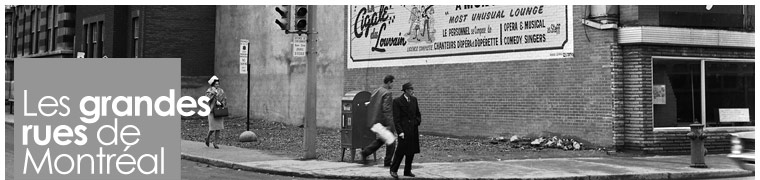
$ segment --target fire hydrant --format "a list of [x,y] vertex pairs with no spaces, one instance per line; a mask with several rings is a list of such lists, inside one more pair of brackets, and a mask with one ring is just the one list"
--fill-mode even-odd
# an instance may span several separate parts
[[707,136],[704,132],[704,125],[700,124],[691,124],[690,127],[691,131],[687,135],[691,140],[691,163],[690,167],[697,168],[707,168],[705,161],[705,157],[707,153],[707,149],[704,146],[704,140]]

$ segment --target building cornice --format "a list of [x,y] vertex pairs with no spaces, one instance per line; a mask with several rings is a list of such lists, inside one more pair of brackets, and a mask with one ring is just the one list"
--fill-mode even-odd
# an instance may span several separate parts
[[618,38],[618,42],[623,45],[628,44],[649,44],[672,45],[704,46],[717,47],[744,48],[755,48],[755,36],[753,32],[744,32],[721,30],[714,30],[668,27],[644,26],[638,26],[636,27],[623,27],[619,29]]

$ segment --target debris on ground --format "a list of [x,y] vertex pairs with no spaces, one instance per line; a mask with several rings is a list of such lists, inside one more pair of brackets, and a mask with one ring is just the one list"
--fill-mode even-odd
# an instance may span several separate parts
[[[420,136],[421,153],[415,156],[415,163],[441,162],[478,161],[489,161],[523,159],[550,158],[595,157],[603,157],[610,156],[609,152],[598,151],[596,147],[588,147],[578,143],[577,149],[574,145],[572,151],[561,148],[549,148],[547,141],[542,144],[531,145],[531,142],[539,138],[527,138],[519,136],[509,136],[493,138],[473,137],[456,137],[427,134]],[[220,136],[218,144],[258,150],[280,156],[295,158],[301,158],[305,152],[302,141],[304,129],[298,127],[299,124],[290,125],[282,122],[269,121],[259,118],[250,118],[250,130],[258,134],[259,142],[239,142],[239,135],[247,130],[246,117],[226,117],[225,127]],[[351,152],[342,152],[341,129],[318,127],[316,150],[318,155],[316,160],[329,161],[351,161],[359,158],[358,156],[350,157]],[[181,127],[182,131],[181,136],[183,140],[203,142],[208,133],[208,122],[206,117],[193,116],[182,118]],[[376,154],[381,164],[385,153],[385,148],[383,145]],[[565,145],[573,140],[564,140],[560,142],[556,139],[552,145]],[[628,154],[616,153],[615,156],[634,156]],[[551,140],[552,138],[542,137],[546,140]]]
[[556,135],[550,138],[541,136],[536,138],[529,138],[521,137],[514,135],[508,140],[503,136],[491,138],[490,144],[495,144],[506,143],[509,147],[514,148],[518,148],[522,149],[531,148],[540,150],[546,148],[552,148],[566,150],[583,150],[584,148],[583,144],[574,139],[570,138],[558,138]]

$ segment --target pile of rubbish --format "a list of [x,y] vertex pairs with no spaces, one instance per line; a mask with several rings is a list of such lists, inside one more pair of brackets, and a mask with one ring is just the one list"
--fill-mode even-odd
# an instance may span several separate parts
[[581,150],[584,148],[583,144],[573,139],[559,138],[556,136],[549,138],[546,137],[530,138],[519,137],[515,135],[508,139],[504,137],[496,137],[491,139],[491,144],[498,144],[502,142],[506,142],[510,147],[515,148],[519,148],[523,149],[528,148],[540,149],[547,148],[553,148],[567,150]]

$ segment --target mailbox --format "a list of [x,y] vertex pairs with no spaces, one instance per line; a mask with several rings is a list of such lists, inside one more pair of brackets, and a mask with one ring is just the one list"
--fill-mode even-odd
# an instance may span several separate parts
[[355,157],[357,148],[360,149],[370,144],[376,138],[374,133],[370,131],[367,120],[367,105],[371,97],[371,93],[366,91],[351,91],[342,96],[341,107],[341,128],[340,132],[341,140],[341,147],[342,153],[341,160],[342,162],[346,150],[350,148],[351,157],[351,161],[353,161]]

